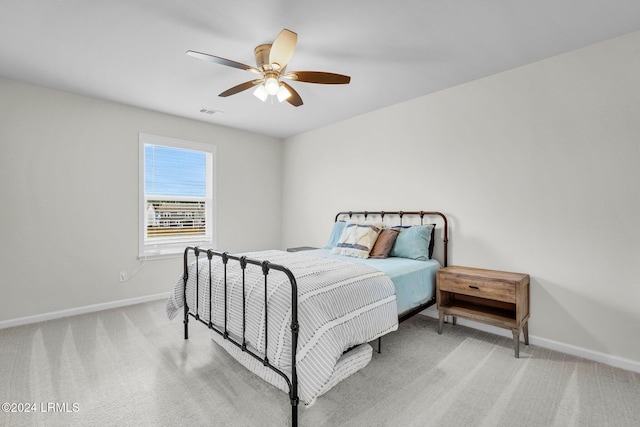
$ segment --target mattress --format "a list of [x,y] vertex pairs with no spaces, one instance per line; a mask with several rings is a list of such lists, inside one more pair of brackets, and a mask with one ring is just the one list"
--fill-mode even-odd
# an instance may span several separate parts
[[430,300],[435,297],[436,271],[443,267],[435,258],[427,261],[418,261],[410,259],[397,257],[391,257],[384,259],[365,259],[331,254],[331,249],[316,249],[307,251],[301,253],[310,255],[341,259],[349,262],[365,264],[385,273],[389,276],[395,287],[398,316]]

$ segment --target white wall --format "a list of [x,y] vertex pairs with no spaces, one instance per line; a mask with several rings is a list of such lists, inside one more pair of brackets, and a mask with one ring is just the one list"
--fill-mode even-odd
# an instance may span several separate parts
[[530,333],[538,337],[640,363],[639,325],[640,321],[640,199],[637,192],[640,181],[640,32],[609,41],[380,110],[285,140],[284,160],[283,243],[287,246],[326,244],[334,214],[340,210],[441,210],[451,219],[451,260],[455,264],[529,273],[532,277]]
[[0,317],[0,321],[60,310],[167,292],[181,271],[180,258],[149,262],[128,283],[118,283],[118,272],[137,270],[138,194],[138,131],[218,145],[218,248],[232,251],[326,244],[334,213],[343,209],[444,210],[451,222],[451,263],[531,273],[532,279],[531,335],[639,362],[640,278],[639,214],[640,106],[640,33],[636,33],[394,106],[288,139],[283,143],[275,139],[34,86],[0,78]]
[[85,97],[70,94],[0,78],[0,193],[2,201],[0,221],[0,321],[73,308],[169,292],[182,270],[181,258],[150,261],[128,282],[118,283],[119,271],[134,272],[138,267],[138,133],[142,132],[217,145],[217,246],[229,251],[256,250],[281,247],[281,223],[282,141],[272,138]]

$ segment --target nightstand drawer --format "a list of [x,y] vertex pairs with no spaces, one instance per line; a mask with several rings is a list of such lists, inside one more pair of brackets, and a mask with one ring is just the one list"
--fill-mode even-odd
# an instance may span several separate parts
[[442,274],[438,276],[440,290],[460,294],[484,298],[511,303],[515,303],[516,299],[516,289],[513,283],[509,283],[497,281],[484,280],[480,278],[473,278],[447,275]]

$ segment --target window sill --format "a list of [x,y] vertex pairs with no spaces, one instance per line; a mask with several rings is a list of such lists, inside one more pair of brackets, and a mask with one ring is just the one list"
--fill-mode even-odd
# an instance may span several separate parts
[[198,247],[205,250],[216,247],[212,241],[188,241],[186,240],[182,242],[174,242],[170,244],[151,246],[147,246],[139,250],[138,260],[143,262],[149,260],[155,260],[175,258],[182,258],[187,247]]
[[182,258],[184,253],[184,251],[180,251],[182,252],[160,253],[156,254],[140,255],[136,258],[141,262],[158,260],[165,259],[178,258]]

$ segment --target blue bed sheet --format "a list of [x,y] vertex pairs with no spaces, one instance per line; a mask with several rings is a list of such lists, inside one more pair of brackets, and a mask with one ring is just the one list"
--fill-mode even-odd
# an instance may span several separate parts
[[433,259],[426,261],[418,261],[410,259],[397,257],[391,257],[384,259],[363,259],[345,256],[335,255],[331,254],[329,249],[317,249],[306,252],[315,255],[342,259],[346,261],[365,264],[377,269],[387,274],[391,279],[395,286],[396,290],[397,306],[399,315],[426,302],[435,296],[435,283],[436,271],[441,268],[441,264],[437,260]]

